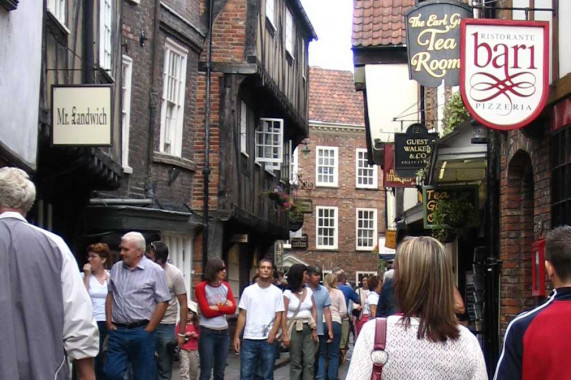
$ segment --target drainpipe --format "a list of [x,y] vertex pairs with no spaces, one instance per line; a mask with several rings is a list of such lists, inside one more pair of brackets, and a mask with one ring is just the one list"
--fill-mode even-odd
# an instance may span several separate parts
[[490,130],[488,136],[488,147],[487,152],[488,156],[487,181],[487,204],[488,228],[487,235],[488,255],[486,259],[485,266],[486,299],[485,322],[486,329],[485,340],[485,350],[487,357],[488,373],[494,373],[499,354],[500,342],[499,317],[499,278],[501,266],[501,262],[499,259],[499,232],[500,228],[499,217],[499,188],[500,166],[500,136],[498,132]]
[[85,21],[85,29],[83,45],[83,82],[86,84],[92,84],[94,81],[94,51],[93,53],[94,45],[94,17],[93,10],[94,4],[93,0],[84,0],[83,5],[83,17]]
[[[152,159],[154,152],[154,142],[156,119],[158,104],[158,93],[156,89],[157,83],[156,84],[157,78],[156,72],[159,65],[158,54],[160,47],[159,31],[160,25],[160,6],[161,0],[155,0],[154,5],[153,36],[152,37],[153,41],[151,47],[151,82],[149,105],[148,145],[147,157],[148,157],[146,178],[147,176],[147,181],[151,181],[151,166],[153,161]],[[152,189],[152,183],[147,182],[144,186],[150,186]],[[145,49],[142,45],[137,47],[141,49]],[[154,190],[152,193],[152,197],[154,200]]]
[[[499,312],[499,304],[500,300],[499,293],[499,280],[501,265],[499,258],[499,235],[500,225],[499,220],[500,216],[499,207],[500,151],[501,147],[500,140],[500,133],[494,130],[490,129],[488,133],[487,163],[487,223],[488,227],[487,234],[488,255],[486,259],[485,266],[486,306],[484,315],[485,319],[485,347],[487,368],[489,374],[493,374],[498,360],[500,345]],[[485,18],[495,18],[495,10],[491,4],[489,8],[485,8],[483,14]]]
[[203,238],[202,256],[203,274],[208,258],[208,245],[209,223],[209,176],[210,172],[209,149],[211,106],[211,70],[212,48],[213,18],[213,0],[209,0],[208,3],[209,7],[208,22],[208,39],[206,63],[206,92],[205,115],[205,152],[204,165],[202,173],[203,175],[203,225],[204,223]]

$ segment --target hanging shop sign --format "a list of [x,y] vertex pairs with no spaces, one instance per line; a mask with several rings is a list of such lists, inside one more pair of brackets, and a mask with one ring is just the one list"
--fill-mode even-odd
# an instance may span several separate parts
[[293,250],[304,250],[308,249],[308,235],[303,233],[302,237],[292,238],[290,238],[290,243],[292,251]]
[[395,230],[386,230],[385,235],[385,247],[391,249],[396,249],[397,231]]
[[[442,201],[454,206],[449,209],[450,219],[456,219],[461,222],[465,222],[474,224],[478,222],[479,198],[479,189],[478,185],[457,186],[423,186],[423,204],[424,228],[429,229],[445,227],[462,227],[459,225],[452,224],[444,226],[435,224],[434,217],[434,213],[440,201]],[[470,212],[473,214],[473,218],[468,218]],[[473,225],[464,225],[467,227],[473,227]]]
[[401,177],[396,174],[394,166],[395,160],[395,151],[394,144],[385,144],[384,147],[383,177],[383,187],[416,187],[416,177]]
[[52,90],[52,144],[59,146],[111,146],[112,115],[111,101],[112,97],[112,85],[83,85],[65,86],[53,85]]
[[395,133],[395,172],[402,177],[416,177],[416,173],[421,169],[426,168],[429,162],[431,150],[431,145],[438,137],[438,133],[429,133],[424,125],[416,122],[408,127],[406,133]]
[[468,5],[452,0],[436,0],[421,3],[406,13],[406,28],[408,59],[410,78],[427,87],[438,87],[444,79],[447,85],[456,86],[459,82],[460,56],[460,23],[463,18],[472,17],[472,10]]
[[313,211],[313,204],[312,199],[306,198],[298,198],[294,201],[297,206],[298,212],[311,214]]
[[509,130],[521,128],[527,125],[539,115],[545,106],[548,97],[549,67],[549,23],[545,22],[486,19],[463,19],[461,25],[461,66],[460,89],[463,100],[470,114],[482,124],[490,128],[501,130]]

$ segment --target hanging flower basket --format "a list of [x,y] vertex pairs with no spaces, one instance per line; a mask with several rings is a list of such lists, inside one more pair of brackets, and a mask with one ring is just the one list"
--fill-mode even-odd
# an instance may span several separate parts
[[459,235],[461,235],[470,228],[478,225],[478,216],[477,211],[473,204],[466,199],[443,199],[439,200],[433,214],[433,222],[437,227],[432,230],[432,235],[440,241],[446,243],[453,241]]
[[280,186],[276,186],[271,190],[265,193],[269,199],[273,200],[279,207],[287,209],[292,206],[292,200],[289,193]]
[[450,228],[443,228],[439,229],[434,229],[432,232],[433,237],[443,243],[448,243],[454,241],[454,240],[457,236],[457,234],[455,230]]
[[457,198],[453,199],[443,199],[439,200],[433,213],[433,224],[443,227],[449,227],[453,229],[457,229],[465,227],[471,227],[477,225],[478,218],[477,211],[469,200],[462,198]]

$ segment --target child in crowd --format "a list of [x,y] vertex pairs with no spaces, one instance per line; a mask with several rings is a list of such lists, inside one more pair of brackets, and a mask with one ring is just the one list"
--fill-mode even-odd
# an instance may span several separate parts
[[[198,380],[199,358],[198,347],[199,327],[199,323],[197,303],[192,301],[188,302],[187,324],[185,333],[186,337],[185,342],[180,353],[180,374],[182,380]],[[177,324],[175,335],[179,333],[179,328]]]

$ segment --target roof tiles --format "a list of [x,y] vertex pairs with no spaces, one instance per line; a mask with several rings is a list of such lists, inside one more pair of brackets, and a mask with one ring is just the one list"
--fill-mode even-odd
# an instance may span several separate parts
[[401,45],[406,43],[404,13],[415,4],[415,0],[354,0],[352,42],[352,47],[369,47],[393,45]]
[[310,67],[309,110],[309,120],[328,123],[334,123],[364,126],[364,107],[363,96],[355,90],[352,71],[345,71],[324,69],[317,67]]

